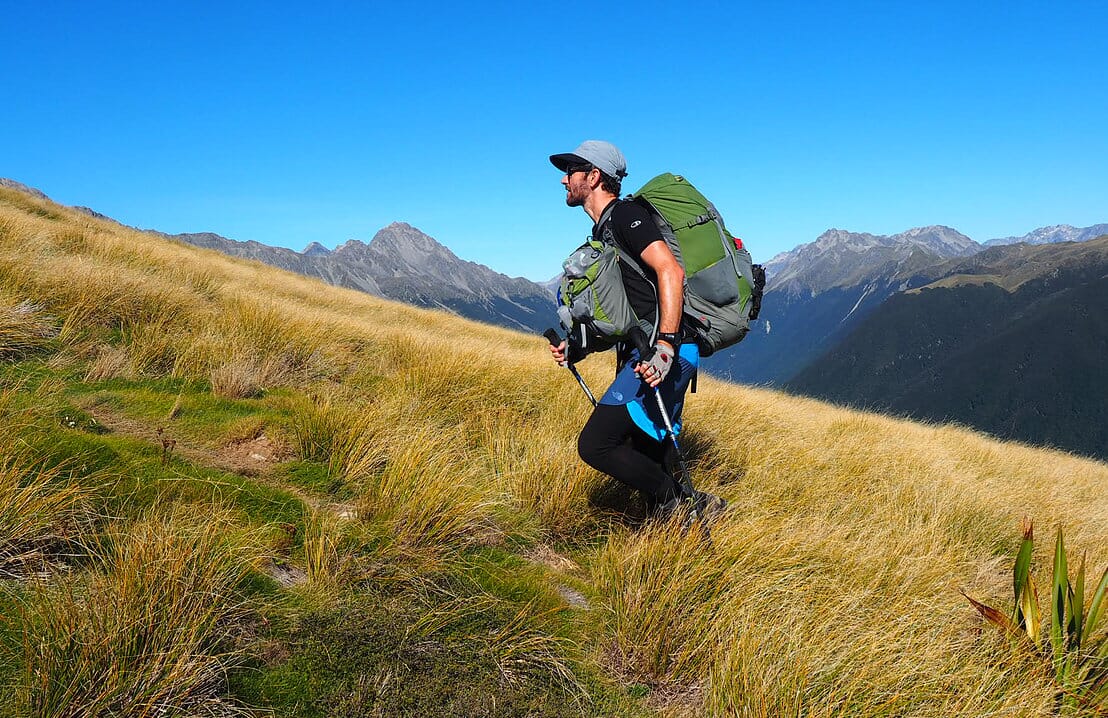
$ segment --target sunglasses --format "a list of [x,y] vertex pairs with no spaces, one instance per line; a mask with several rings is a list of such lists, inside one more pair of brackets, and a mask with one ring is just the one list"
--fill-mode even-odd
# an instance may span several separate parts
[[577,172],[588,172],[595,168],[589,164],[579,165],[571,166],[567,167],[565,173],[567,176],[575,174]]

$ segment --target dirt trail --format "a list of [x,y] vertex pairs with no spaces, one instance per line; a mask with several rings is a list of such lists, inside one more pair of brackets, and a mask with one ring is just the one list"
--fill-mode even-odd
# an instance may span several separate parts
[[[189,440],[168,427],[141,422],[115,413],[103,406],[91,404],[80,407],[111,433],[142,440],[161,447],[168,455],[181,457],[192,463],[253,479],[267,486],[291,493],[311,508],[348,519],[356,515],[353,505],[326,501],[303,491],[297,487],[274,479],[272,475],[276,465],[291,458],[278,445],[263,434],[253,439],[216,447]],[[544,544],[540,544],[523,558],[531,562],[542,565],[558,573],[576,574],[582,570],[575,562],[557,553]],[[567,604],[580,609],[589,609],[589,601],[583,594],[561,581],[556,581],[556,589]],[[300,568],[274,564],[268,572],[285,585],[305,581]]]
[[101,405],[90,405],[80,407],[106,429],[115,434],[142,440],[161,447],[165,454],[180,457],[192,463],[252,479],[267,486],[291,493],[313,509],[325,511],[341,516],[352,516],[354,509],[350,505],[326,501],[285,482],[275,481],[272,475],[276,465],[291,458],[281,447],[263,434],[253,439],[235,442],[216,447],[190,440],[168,427],[141,422],[115,413]]
[[191,462],[247,477],[260,477],[270,472],[274,463],[280,460],[278,448],[264,435],[249,441],[231,444],[224,447],[214,448],[185,440],[170,427],[154,426],[112,412],[103,406],[89,405],[80,408],[89,413],[100,425],[114,433],[147,441],[174,455],[182,456]]

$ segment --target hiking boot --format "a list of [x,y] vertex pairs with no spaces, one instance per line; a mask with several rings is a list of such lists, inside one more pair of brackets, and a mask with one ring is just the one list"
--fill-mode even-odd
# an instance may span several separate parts
[[721,497],[705,492],[695,491],[692,503],[696,518],[705,521],[711,521],[725,511],[728,505],[727,501]]
[[681,511],[685,502],[681,497],[674,497],[668,501],[657,504],[652,512],[653,518],[660,522],[667,522],[676,514]]
[[705,492],[695,491],[692,497],[676,497],[664,503],[658,505],[654,512],[654,517],[661,522],[667,522],[677,514],[682,514],[682,527],[688,530],[697,520],[707,522],[712,520],[723,512],[728,505],[726,501],[720,497]]

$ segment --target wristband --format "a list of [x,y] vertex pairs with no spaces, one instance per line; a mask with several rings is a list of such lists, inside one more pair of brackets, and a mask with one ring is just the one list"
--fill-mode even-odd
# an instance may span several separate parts
[[657,335],[657,340],[664,341],[670,344],[676,349],[681,345],[681,335],[678,333],[667,333],[659,332]]

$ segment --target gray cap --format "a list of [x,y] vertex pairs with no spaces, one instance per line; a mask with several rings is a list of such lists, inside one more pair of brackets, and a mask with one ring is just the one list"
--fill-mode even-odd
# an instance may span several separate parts
[[623,155],[618,148],[608,142],[596,140],[586,140],[571,153],[564,153],[549,156],[551,163],[558,169],[563,172],[573,165],[590,164],[609,176],[622,179],[627,176],[626,163]]

